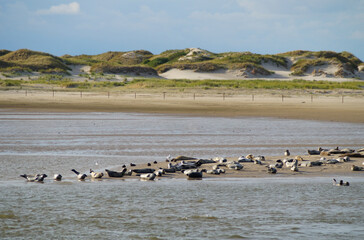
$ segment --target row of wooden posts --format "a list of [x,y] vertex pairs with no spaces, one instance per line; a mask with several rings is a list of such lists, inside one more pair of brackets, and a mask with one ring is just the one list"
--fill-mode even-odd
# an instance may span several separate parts
[[[253,93],[251,96],[251,100],[254,101],[255,97],[255,96]],[[166,92],[163,92],[163,98],[165,101],[166,97]],[[285,97],[282,93],[281,98],[282,102],[284,102],[284,99]],[[342,95],[341,98],[341,102],[344,103],[344,95]],[[80,92],[80,98],[84,97],[83,96],[83,92],[81,90]],[[55,90],[52,90],[52,96],[55,97]],[[225,93],[222,93],[222,99],[225,100]],[[136,100],[137,96],[137,94],[135,91],[134,93],[134,97]],[[196,95],[194,92],[193,94],[193,98],[195,101],[196,97]],[[28,94],[28,92],[26,89],[25,91],[25,96],[29,95]],[[110,98],[110,92],[107,92],[107,97]],[[311,102],[313,102],[313,96],[311,93]]]

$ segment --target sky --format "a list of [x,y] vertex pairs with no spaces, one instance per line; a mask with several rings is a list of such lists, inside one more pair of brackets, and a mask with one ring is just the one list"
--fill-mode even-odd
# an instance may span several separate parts
[[261,54],[273,54],[296,50],[308,50],[312,51],[329,50],[338,52],[347,51],[364,60],[364,0],[199,0],[68,0],[0,0],[0,49],[15,50],[25,48],[49,53],[59,56],[66,54],[74,55],[85,54],[98,54],[110,51],[148,50],[155,54],[171,49],[180,49],[196,47],[208,50],[216,53],[248,51]]

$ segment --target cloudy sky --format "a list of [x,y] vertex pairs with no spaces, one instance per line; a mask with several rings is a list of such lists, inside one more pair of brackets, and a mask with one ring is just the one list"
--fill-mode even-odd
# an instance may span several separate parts
[[204,0],[101,0],[0,0],[0,49],[16,50],[23,48],[47,52],[57,55],[99,54],[108,51],[125,51],[141,49],[148,50],[156,54],[169,49],[181,49],[189,47],[199,47],[216,53],[230,51],[250,51],[256,53],[277,53],[295,50],[318,50],[349,51],[364,61],[364,0]]

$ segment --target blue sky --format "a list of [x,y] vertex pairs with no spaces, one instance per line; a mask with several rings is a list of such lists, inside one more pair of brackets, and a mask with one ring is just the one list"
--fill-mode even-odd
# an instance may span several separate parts
[[16,50],[22,48],[26,48],[58,55],[98,54],[108,51],[127,51],[141,49],[148,50],[156,54],[169,49],[182,49],[190,47],[199,47],[216,53],[231,51],[250,51],[254,53],[271,54],[295,50],[317,50],[347,51],[351,52],[364,61],[364,0],[235,0],[104,0],[100,1],[86,0],[0,0],[0,49]]

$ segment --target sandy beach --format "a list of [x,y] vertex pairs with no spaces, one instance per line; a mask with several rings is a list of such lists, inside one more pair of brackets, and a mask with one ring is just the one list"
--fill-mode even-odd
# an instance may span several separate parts
[[[364,123],[364,98],[352,96],[317,96],[312,97],[308,94],[285,93],[272,91],[264,94],[236,94],[228,93],[200,94],[170,92],[163,95],[157,92],[146,91],[135,93],[75,92],[57,92],[53,95],[52,91],[32,91],[27,92],[21,91],[0,91],[0,110],[20,112],[119,112],[165,114],[172,114],[194,116],[221,117],[264,117],[326,121],[357,123]],[[327,176],[363,176],[364,171],[355,172],[351,171],[352,165],[362,166],[363,158],[352,158],[349,162],[311,167],[299,167],[299,172],[293,172],[288,168],[282,167],[275,176],[285,177],[302,176],[308,177]],[[207,177],[233,177],[271,177],[272,175],[267,173],[267,165],[274,164],[277,159],[284,159],[284,156],[272,156],[267,158],[263,165],[258,165],[251,163],[243,163],[244,169],[240,171],[226,169],[226,173],[219,175],[204,174]],[[305,161],[318,161],[322,156],[302,156]],[[167,168],[167,162],[160,162],[156,164],[152,164],[152,168]],[[177,178],[186,177],[181,173],[164,175],[168,177]],[[239,156],[228,156],[228,161],[236,161]],[[146,168],[148,163],[138,164],[137,168]],[[202,165],[202,168],[211,169],[213,164]],[[327,156],[328,160],[339,156]]]
[[183,93],[156,91],[145,91],[120,93],[112,92],[71,92],[31,91],[21,90],[17,91],[0,91],[0,109],[12,109],[16,111],[83,112],[127,112],[173,114],[218,117],[267,117],[312,120],[360,123],[364,123],[364,98],[352,94],[340,95],[316,95],[293,92],[272,91],[239,93],[230,92],[192,93]]

